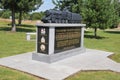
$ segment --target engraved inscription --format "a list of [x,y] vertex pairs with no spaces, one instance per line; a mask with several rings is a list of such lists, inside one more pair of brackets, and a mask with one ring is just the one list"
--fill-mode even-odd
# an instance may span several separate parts
[[55,28],[55,51],[56,53],[59,52],[67,50],[74,48],[80,47],[80,42],[81,32],[81,28],[72,27],[70,28]]

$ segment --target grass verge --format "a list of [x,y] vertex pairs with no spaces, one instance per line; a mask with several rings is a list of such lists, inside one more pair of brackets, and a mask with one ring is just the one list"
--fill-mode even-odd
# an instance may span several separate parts
[[0,80],[43,80],[43,79],[38,78],[34,76],[29,75],[25,73],[14,70],[12,70],[8,68],[2,67],[0,65]]
[[109,71],[84,71],[80,72],[66,79],[67,80],[120,80],[120,74],[115,72]]
[[85,47],[88,48],[102,50],[110,52],[113,52],[115,54],[111,56],[112,59],[118,62],[120,62],[120,30],[112,31],[105,31],[99,30],[98,33],[98,38],[97,39],[93,38],[93,30],[89,30],[91,31],[86,31],[85,36]]
[[34,31],[35,33],[35,27],[34,26],[31,28],[32,27],[28,28],[30,27],[19,26],[17,27],[18,31],[16,32],[10,32],[9,29],[10,31],[10,26],[2,24],[1,26],[0,24],[0,58],[10,56],[19,54],[27,52],[30,52],[35,50],[35,42],[33,41],[27,41],[26,38],[26,32],[33,32]]

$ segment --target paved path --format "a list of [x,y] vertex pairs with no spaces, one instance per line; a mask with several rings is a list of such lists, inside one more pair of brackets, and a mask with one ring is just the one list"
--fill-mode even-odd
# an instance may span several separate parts
[[108,56],[112,54],[111,52],[107,52],[103,51],[90,49],[86,49],[86,52],[82,54],[77,55],[72,57],[61,60],[57,62],[52,63],[50,64],[36,61],[32,60],[32,51],[31,53],[27,53],[14,56],[3,58],[0,59],[0,65],[6,66],[12,68],[22,71],[30,73],[47,79],[52,80],[62,80],[71,75],[81,70],[111,70],[116,72],[120,72],[120,63],[117,63],[113,61],[106,56]]

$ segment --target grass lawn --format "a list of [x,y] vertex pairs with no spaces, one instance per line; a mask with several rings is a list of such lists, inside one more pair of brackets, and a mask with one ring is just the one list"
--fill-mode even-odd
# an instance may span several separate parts
[[13,70],[3,67],[0,66],[0,80],[43,80],[41,77],[41,79],[34,76],[29,75],[25,73],[14,70]]
[[109,71],[83,71],[81,72],[80,72],[66,79],[67,80],[120,80],[120,74],[118,73],[113,72]]
[[120,29],[115,29],[117,30],[112,31],[114,30],[108,30],[104,31],[100,30],[98,32],[98,39],[94,39],[93,36],[93,30],[87,31],[86,30],[85,37],[85,47],[93,49],[104,50],[105,51],[112,52],[115,54],[111,56],[112,59],[118,62],[120,62]]
[[[1,29],[0,34],[0,58],[3,57],[11,56],[14,55],[23,53],[33,51],[35,50],[35,41],[26,41],[26,33],[29,29],[28,30],[25,28],[23,29],[23,27],[20,27],[18,32],[14,33],[15,32],[5,31],[3,30],[9,30],[10,27],[9,26],[7,27],[4,25],[3,24],[1,28],[0,26],[0,31]],[[26,31],[25,33],[24,30]],[[22,33],[22,29],[23,31]]]
[[[0,19],[0,58],[1,58],[5,57],[19,54],[27,52],[30,52],[35,50],[35,42],[33,41],[26,41],[26,32],[35,32],[35,26],[30,25],[26,25],[26,24],[21,26],[17,26],[17,32],[10,32],[10,26],[6,25],[11,23],[8,21],[2,21]],[[120,62],[120,31],[103,31],[99,30],[98,33],[99,36],[101,36],[97,38],[99,39],[94,39],[92,35],[92,30],[85,32],[85,47],[93,49],[97,49],[107,51],[116,53],[111,58],[115,60],[115,61]],[[118,73],[107,71],[90,71],[86,72],[80,72],[66,79],[69,80],[102,80],[120,80],[120,74]],[[21,72],[6,68],[0,66],[0,80],[39,80],[38,78],[28,75],[22,72]],[[32,25],[32,22],[31,23]]]

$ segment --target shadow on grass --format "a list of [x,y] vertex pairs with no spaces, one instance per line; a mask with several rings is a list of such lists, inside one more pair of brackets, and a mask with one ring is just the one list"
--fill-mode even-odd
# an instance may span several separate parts
[[17,26],[28,27],[26,28],[31,28],[35,27],[35,25],[31,25],[27,24],[28,25],[24,24],[20,24],[22,25],[17,25]]
[[90,31],[85,31],[85,33],[93,33]]
[[[35,27],[35,25],[23,24],[20,25],[18,24],[15,25],[19,27],[21,26],[24,27],[31,28]],[[11,24],[6,24],[9,26],[11,26]]]
[[35,32],[35,30],[31,29],[21,28],[17,28],[17,32]]
[[0,27],[0,31],[10,31],[12,29],[9,27]]
[[96,39],[105,39],[109,37],[98,36],[96,38],[94,35],[84,35],[85,38]]
[[[16,31],[19,32],[34,32],[36,31],[32,29],[20,28],[21,27],[18,28],[17,26]],[[0,27],[0,31],[11,31],[11,27]]]
[[104,31],[107,33],[116,34],[120,34],[120,31]]

